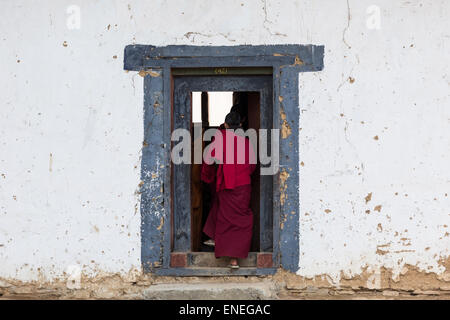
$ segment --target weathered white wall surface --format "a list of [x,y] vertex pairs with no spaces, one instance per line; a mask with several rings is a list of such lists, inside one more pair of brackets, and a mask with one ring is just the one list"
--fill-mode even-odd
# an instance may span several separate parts
[[[301,231],[299,274],[309,276],[326,274],[335,282],[343,275],[357,275],[366,267],[376,272],[381,267],[391,268],[398,274],[406,263],[426,271],[440,273],[444,271],[439,261],[449,256],[450,192],[450,110],[448,65],[450,3],[444,0],[378,1],[335,0],[269,1],[36,1],[1,0],[0,8],[0,277],[25,280],[58,278],[71,266],[80,266],[84,273],[119,272],[123,274],[140,267],[139,198],[135,193],[140,180],[140,149],[142,144],[143,82],[139,74],[123,72],[123,47],[133,43],[160,45],[178,44],[205,45],[276,44],[292,43],[325,45],[325,69],[320,73],[300,74],[300,157],[303,164],[300,168]],[[77,5],[81,10],[81,28],[72,30],[67,27],[69,5]],[[380,7],[380,30],[369,29],[366,22],[375,15],[366,11],[372,4]],[[372,199],[366,203],[368,193]]]

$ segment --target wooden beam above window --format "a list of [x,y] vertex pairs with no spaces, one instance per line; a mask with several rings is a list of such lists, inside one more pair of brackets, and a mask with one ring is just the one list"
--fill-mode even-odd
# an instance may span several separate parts
[[273,71],[273,67],[207,67],[205,68],[172,68],[171,72],[173,76],[196,76],[215,75],[219,76],[228,75],[272,75]]

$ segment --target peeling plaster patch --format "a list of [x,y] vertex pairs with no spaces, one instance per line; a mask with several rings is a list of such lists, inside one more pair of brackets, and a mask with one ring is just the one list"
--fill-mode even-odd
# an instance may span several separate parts
[[388,253],[389,253],[389,251],[383,248],[386,248],[390,246],[392,244],[390,243],[386,243],[388,244],[377,245],[377,247],[376,254],[380,255],[384,255]]
[[143,70],[139,71],[139,75],[142,77],[144,77],[148,75],[152,76],[153,77],[160,77],[162,73],[153,71],[150,69],[147,70]]
[[292,131],[292,130],[286,118],[286,115],[283,109],[281,107],[280,111],[280,114],[282,122],[281,133],[282,138],[285,139],[291,135]]
[[380,289],[381,287],[381,273],[380,269],[375,269],[373,272],[373,273],[367,280],[366,284],[367,288],[372,289]]
[[298,55],[296,55],[293,66],[300,66],[304,64],[304,62],[300,59]]
[[[274,276],[254,277],[233,277],[234,281],[256,283],[262,281],[269,281],[291,293],[306,293],[316,292],[322,289],[326,293],[352,292],[356,293],[371,290],[376,291],[380,290],[387,291],[386,295],[406,294],[445,295],[450,293],[450,258],[439,259],[440,268],[439,273],[433,273],[422,270],[415,266],[405,264],[396,272],[389,268],[374,266],[363,267],[359,272],[341,271],[337,275],[323,274],[312,276],[303,276],[279,269]],[[141,270],[134,268],[124,273],[110,273],[103,271],[89,270],[85,267],[81,270],[79,286],[75,291],[67,287],[67,283],[70,279],[70,274],[65,273],[51,281],[43,277],[36,281],[23,281],[6,278],[0,278],[0,291],[4,297],[12,297],[25,294],[32,296],[42,296],[79,299],[98,298],[134,299],[143,297],[142,291],[150,285],[161,283],[188,283],[225,283],[230,281],[230,277],[187,277],[182,279],[175,277],[154,276],[153,274],[143,274]],[[154,266],[160,266],[157,261]]]
[[297,66],[302,66],[304,64],[303,59],[302,61],[298,55],[296,55],[294,59],[294,63],[293,64],[285,65],[280,66],[280,69],[282,69],[288,66],[290,67]]
[[[389,287],[390,281],[391,271],[385,268],[369,267],[364,267],[359,273],[355,273],[342,271],[336,276],[332,276],[324,274],[308,277],[290,274],[284,271],[280,271],[275,275],[274,279],[286,283],[286,289],[298,292],[309,289],[314,289],[327,288],[331,290],[349,290],[356,293],[360,290],[366,290],[370,288],[373,290],[377,290],[381,289],[394,291],[395,289]],[[407,282],[401,281],[407,286],[409,286]]]
[[371,201],[372,196],[372,192],[370,192],[365,198],[366,205],[369,201]]
[[286,182],[289,177],[289,173],[287,172],[285,168],[283,168],[280,172],[280,202],[283,206],[287,197],[286,193],[287,187],[287,186]]
[[164,222],[164,217],[161,217],[160,220],[160,224],[157,228],[157,230],[161,230],[163,226]]

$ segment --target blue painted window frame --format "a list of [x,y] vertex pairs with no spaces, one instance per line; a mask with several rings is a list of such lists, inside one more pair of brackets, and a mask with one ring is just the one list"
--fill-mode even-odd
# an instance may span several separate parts
[[176,68],[192,68],[211,67],[215,68],[238,67],[273,67],[273,93],[274,127],[278,127],[282,133],[280,139],[280,171],[274,185],[274,229],[273,268],[258,268],[235,270],[232,275],[253,275],[274,274],[279,267],[296,273],[299,263],[299,129],[299,98],[298,77],[300,72],[322,71],[323,67],[324,46],[308,45],[221,46],[172,46],[158,47],[150,45],[127,45],[124,51],[124,70],[137,71],[144,77],[144,138],[142,150],[141,179],[140,187],[141,199],[141,259],[144,272],[148,272],[160,275],[186,276],[229,275],[231,271],[225,268],[172,268],[170,264],[171,242],[171,180],[170,145],[172,106],[172,78],[171,69]]

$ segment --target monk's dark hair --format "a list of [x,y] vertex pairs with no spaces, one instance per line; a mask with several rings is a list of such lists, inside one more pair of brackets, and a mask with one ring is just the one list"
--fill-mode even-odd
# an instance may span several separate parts
[[229,127],[234,130],[240,127],[241,125],[241,118],[238,112],[233,111],[229,113],[228,113],[225,118],[225,123],[228,124]]
[[231,107],[230,113],[231,112],[235,112],[239,113],[239,114],[241,118],[241,121],[243,117],[244,119],[244,105],[243,105],[239,103],[236,104]]

